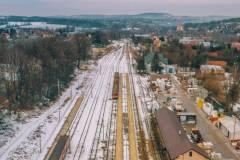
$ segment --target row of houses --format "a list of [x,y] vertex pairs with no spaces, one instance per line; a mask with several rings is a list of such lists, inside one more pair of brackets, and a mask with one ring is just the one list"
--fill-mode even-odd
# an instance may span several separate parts
[[[208,48],[212,47],[215,48],[219,47],[219,45],[215,43],[208,40],[208,37],[206,40],[206,38],[190,37],[184,37],[180,39],[179,38],[179,43],[186,45],[195,46],[203,46],[204,48]],[[232,49],[237,49],[235,50],[240,51],[240,42],[233,42],[230,44]]]
[[[186,112],[177,97],[172,96],[172,93],[168,94],[168,92],[163,92],[168,90],[168,81],[171,79],[169,74],[156,74],[150,76],[150,81],[155,82],[155,86],[159,86],[161,96],[166,94],[167,100],[163,101],[164,107],[159,109],[155,114],[157,121],[161,143],[163,149],[164,155],[163,159],[170,160],[202,160],[209,159],[209,156],[213,156],[216,158],[221,158],[221,154],[213,152],[213,144],[210,142],[206,142],[202,139],[199,131],[196,126],[197,122],[197,118],[196,114]],[[217,64],[220,62],[209,62],[209,64]],[[192,77],[193,72],[192,71],[189,77]],[[155,87],[151,87],[155,92]],[[190,81],[189,82],[194,84],[194,82]],[[160,85],[164,83],[166,85]],[[183,109],[178,109],[182,107]],[[170,96],[170,100],[168,100]],[[185,73],[184,71],[181,72]]]
[[232,48],[237,50],[240,51],[240,42],[233,42],[231,45]]
[[180,43],[186,45],[195,46],[199,46],[201,45],[206,48],[210,48],[212,46],[210,45],[214,45],[209,41],[208,41],[203,38],[198,38],[188,37],[184,37],[180,39],[179,42]]

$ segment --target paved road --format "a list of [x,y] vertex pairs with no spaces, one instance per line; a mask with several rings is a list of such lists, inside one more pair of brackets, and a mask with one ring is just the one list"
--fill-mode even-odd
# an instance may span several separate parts
[[217,153],[218,152],[222,153],[223,158],[226,159],[240,160],[240,154],[238,153],[231,147],[229,142],[225,136],[221,133],[219,129],[218,129],[214,126],[212,124],[207,118],[207,117],[203,111],[196,107],[195,100],[194,98],[189,95],[181,88],[179,83],[173,78],[172,79],[174,84],[177,90],[177,95],[182,101],[187,110],[187,111],[196,113],[197,117],[197,126],[199,129],[203,137],[206,141],[211,141],[214,145],[214,149]]

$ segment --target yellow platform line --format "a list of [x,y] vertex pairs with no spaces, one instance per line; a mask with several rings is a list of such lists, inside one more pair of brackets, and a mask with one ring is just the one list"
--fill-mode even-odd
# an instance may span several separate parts
[[118,98],[117,113],[117,119],[116,136],[116,147],[115,160],[123,160],[123,126],[122,119],[123,121],[122,110],[122,74],[120,74],[119,77],[119,94]]
[[130,155],[129,159],[132,160],[137,160],[138,158],[137,152],[136,137],[134,118],[134,115],[132,105],[131,90],[130,85],[129,76],[127,73],[126,78],[127,95],[127,101],[128,117],[128,126],[129,142],[129,151]]
[[67,134],[74,119],[80,107],[83,100],[83,97],[80,96],[77,100],[74,106],[69,114],[62,127],[60,130],[60,131],[57,135],[52,145],[48,151],[44,159],[45,160],[49,160],[50,157],[60,137]]

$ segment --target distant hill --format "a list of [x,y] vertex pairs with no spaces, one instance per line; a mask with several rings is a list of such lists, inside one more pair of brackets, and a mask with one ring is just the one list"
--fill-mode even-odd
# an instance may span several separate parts
[[137,17],[148,18],[159,18],[162,17],[160,18],[165,17],[170,17],[174,16],[168,13],[155,13],[147,12],[149,13],[145,13],[133,15],[133,17]]
[[230,19],[224,19],[223,22],[229,22],[236,23],[240,23],[240,18],[232,18]]
[[167,13],[158,13],[146,12],[148,13],[143,13],[132,15],[83,15],[63,16],[55,16],[54,18],[81,19],[88,19],[97,20],[101,19],[110,20],[134,20],[134,19],[156,20],[156,22],[160,21],[160,24],[163,25],[169,26],[170,25],[175,25],[181,23],[201,23],[213,21],[217,21],[225,19],[233,18],[234,17],[220,16],[206,16],[202,17],[184,16],[177,16]]
[[233,18],[234,17],[220,16],[206,16],[202,17],[184,16],[177,16],[167,13],[162,13],[146,12],[148,13],[143,13],[132,15],[96,15],[81,15],[63,16],[54,16],[51,18],[68,18],[85,19],[113,19],[117,18],[124,19],[135,18],[152,19],[167,19],[165,18],[176,19],[189,20],[203,21],[220,20],[229,18]]
[[4,21],[27,22],[43,22],[59,24],[71,25],[85,27],[94,27],[101,28],[115,24],[119,24],[122,26],[130,27],[128,26],[140,27],[147,26],[156,28],[160,26],[174,26],[181,23],[182,24],[191,23],[195,24],[196,23],[204,23],[214,21],[218,21],[231,18],[233,17],[219,16],[194,17],[188,16],[177,16],[167,13],[157,13],[147,12],[149,13],[144,13],[132,15],[83,15],[61,16],[41,17],[11,16],[1,16],[0,22]]
[[186,23],[185,25],[188,27],[205,27],[205,28],[207,27],[214,28],[224,25],[228,24],[235,25],[233,24],[238,25],[240,24],[240,18],[231,18],[227,17],[223,19],[219,18],[211,18],[211,21],[204,21],[200,23]]
[[0,23],[3,22],[45,22],[51,24],[57,24],[70,25],[74,26],[89,27],[95,27],[100,28],[104,27],[104,24],[99,21],[95,21],[90,19],[74,19],[64,18],[44,17],[32,16],[34,17],[18,16],[0,16]]

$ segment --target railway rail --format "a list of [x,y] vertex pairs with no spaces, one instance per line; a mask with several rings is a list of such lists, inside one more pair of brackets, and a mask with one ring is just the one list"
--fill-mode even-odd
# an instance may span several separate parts
[[[56,159],[60,159],[58,156],[59,154],[61,158],[62,159],[63,159],[62,155],[66,156],[65,155],[68,149],[68,146],[66,147],[62,145],[64,144],[68,145],[70,141],[72,136],[69,136],[70,133],[73,128],[73,126],[71,129],[71,125],[72,125],[76,115],[79,114],[79,109],[80,105],[79,103],[81,99],[81,104],[83,100],[84,99],[79,97],[75,105],[68,116],[63,126],[60,131],[57,135],[52,145],[48,151],[47,154],[44,159],[53,159],[53,157]],[[66,143],[62,143],[62,140],[66,139],[67,136],[67,140]],[[95,79],[93,83],[97,82],[96,81],[96,79]],[[58,148],[62,148],[62,150],[58,150],[60,149]],[[87,86],[90,88],[91,88],[91,86]],[[77,129],[74,129],[74,133],[75,131]],[[90,94],[90,92],[87,93]],[[57,152],[59,153],[54,153]],[[60,143],[60,147],[59,146]]]
[[123,158],[123,128],[122,119],[123,121],[122,112],[122,75],[120,75],[119,80],[119,92],[117,106],[117,119],[116,136],[116,145],[115,149],[116,147],[115,159],[118,160],[122,160]]
[[[84,124],[84,126],[81,132],[79,141],[77,145],[77,148],[74,154],[73,159],[80,159],[81,156],[84,149],[84,145],[86,141],[87,134],[88,134],[95,111],[100,95],[101,91],[103,88],[103,86],[104,80],[109,81],[109,78],[110,80],[111,76],[106,77],[103,75],[107,74],[107,71],[109,70],[102,70],[100,71],[99,72],[100,80],[97,82],[101,83],[98,85],[96,84],[93,86],[97,85],[97,90],[95,95],[93,95],[94,99],[91,104],[91,106],[89,112],[87,112],[88,115],[86,120]],[[89,104],[88,100],[93,96],[89,94],[85,104],[85,108],[84,106],[85,109],[88,103]],[[109,67],[115,62],[113,61],[109,63],[110,58],[107,62],[106,60],[107,66],[108,67],[109,65]],[[81,118],[83,117],[81,116],[80,115],[79,120],[76,126],[78,126]]]
[[[101,159],[110,160],[114,159],[118,160],[127,159],[135,160],[140,158],[139,147],[142,128],[137,109],[136,99],[133,86],[129,83],[133,83],[132,74],[124,76],[121,73],[118,81],[114,81],[116,76],[115,72],[120,72],[121,67],[125,65],[125,60],[123,63],[123,58],[126,58],[124,54],[128,49],[125,45],[119,50],[118,54],[111,54],[111,56],[106,56],[102,64],[100,65],[95,77],[90,85],[89,83],[87,92],[84,94],[84,98],[80,109],[76,111],[75,117],[70,125],[71,126],[68,130],[69,140],[65,142],[71,146],[73,153],[67,157],[70,159]],[[92,137],[92,146],[85,151],[85,145],[87,145],[88,139]],[[91,127],[92,122],[96,120],[96,128]],[[107,108],[107,103],[111,95],[112,101]],[[94,131],[93,136],[88,137],[89,131]],[[127,72],[132,72],[131,68],[128,64]],[[126,95],[123,101],[123,90]],[[115,68],[109,71],[112,73],[108,73],[110,67]],[[109,115],[106,121],[105,115]],[[78,135],[78,141],[76,141],[76,135]],[[112,94],[109,93],[112,87]],[[73,136],[75,136],[74,142],[73,140]],[[115,86],[119,83],[118,87]],[[124,80],[124,86],[122,85]],[[134,96],[132,94],[132,88],[133,92]],[[118,94],[115,94],[117,90]],[[101,105],[101,108],[97,107]]]
[[[109,91],[111,87],[114,88],[114,85],[116,85],[115,81],[115,77],[113,78],[112,79],[113,73],[115,76],[116,72],[115,71],[115,75],[112,71],[110,78],[111,77],[109,82],[108,80],[108,87],[104,94],[105,99],[101,106],[105,106],[103,107],[102,107],[98,122],[97,128],[95,134],[94,142],[91,149],[90,159],[97,159],[99,149],[100,150],[102,149],[100,148],[99,147],[100,143],[103,143],[102,148],[106,149],[107,147],[107,141],[106,137],[108,136],[104,133],[108,133],[105,131],[104,130],[104,118],[106,114],[106,109],[107,101],[109,97],[110,96],[108,91]],[[115,107],[116,100],[113,99],[112,108]],[[101,158],[104,158],[105,155],[104,152],[104,150]],[[114,93],[114,89],[113,89],[112,98],[113,98]],[[113,80],[113,87],[111,84],[112,80]],[[119,82],[119,79],[118,78],[117,83]],[[111,111],[110,116],[112,113]],[[119,78],[119,74],[118,77]],[[117,95],[118,97],[118,94]]]
[[[146,101],[143,101],[142,103],[142,107],[144,115],[145,119],[144,117],[144,122],[146,126],[148,132],[149,138],[147,141],[147,143],[149,150],[150,153],[153,158],[154,159],[159,160],[160,158],[157,152],[156,153],[156,148],[153,141],[154,141],[154,136],[152,132],[151,124],[150,119],[149,117],[150,113],[148,110],[148,105]],[[139,77],[137,77],[138,82],[141,94],[144,100],[145,99],[146,99],[150,97],[150,94],[146,95],[145,90],[149,90],[149,88],[146,88],[142,87],[147,85],[143,83]],[[149,91],[146,92],[149,93]]]
[[123,118],[123,154],[124,160],[128,160],[129,158],[129,135],[128,131],[129,133],[128,123],[129,121],[128,116],[127,99],[127,95],[126,80],[126,76],[125,73],[123,79],[122,98],[122,102]]
[[[116,131],[117,125],[116,127],[117,119],[117,110],[119,103],[118,104],[118,99],[113,99],[112,107],[110,111],[110,119],[108,121],[108,125],[106,134],[107,140],[107,147],[105,149],[104,159],[107,160],[113,159],[115,158],[116,150]],[[116,64],[115,65],[114,71],[119,73],[120,69],[120,63],[122,59],[123,55],[124,47],[123,48],[118,56],[118,60]],[[121,90],[120,86],[119,88],[118,86],[119,90]]]
[[[138,146],[139,154],[139,159],[156,159],[152,153],[151,151],[152,151],[153,146],[151,142],[147,139],[143,127],[144,129],[144,125],[145,125],[147,132],[147,134],[151,134],[151,130],[149,127],[148,123],[147,124],[145,122],[147,121],[148,122],[148,119],[146,117],[148,116],[147,105],[148,104],[140,105],[142,106],[141,111],[142,109],[144,113],[144,117],[140,117],[139,109],[140,109],[138,105],[137,104],[137,100],[135,90],[134,78],[133,75],[136,72],[134,72],[132,64],[133,64],[131,56],[130,49],[128,48],[127,56],[128,58],[128,66],[130,74],[130,82],[131,80],[133,94],[132,95],[134,112],[135,114],[136,126],[138,127],[137,132],[138,130],[138,138],[139,148]],[[146,118],[146,121],[141,122],[143,121],[141,120],[145,118]],[[142,89],[141,86],[140,88]]]
[[59,137],[64,136],[66,136],[68,133],[71,125],[81,105],[83,98],[84,97],[79,97],[76,102],[74,106],[68,116],[64,123],[64,124],[55,139],[54,142],[50,148],[47,154],[44,159],[47,160],[54,160],[52,159],[51,158],[51,156],[56,153],[54,153],[55,148],[59,147],[57,146],[58,143],[61,138]]
[[[94,100],[91,103],[86,114],[88,114],[87,119],[84,123],[83,121],[85,120],[81,120],[82,116],[82,114],[78,119],[78,121],[75,126],[77,127],[81,121],[81,123],[81,125],[84,125],[80,132],[80,139],[77,144],[77,148],[74,152],[73,160],[74,159],[78,159],[83,158],[82,155],[84,151],[85,151],[84,146],[86,143],[86,139],[90,130],[91,124],[96,111],[97,106],[103,106],[99,112],[99,108],[98,111],[100,114],[98,117],[97,124],[98,124],[96,128],[94,128],[95,132],[93,139],[93,145],[92,145],[88,155],[85,154],[85,158],[89,158],[94,157],[99,158],[98,156],[103,154],[98,154],[98,153],[102,148],[99,149],[99,145],[100,147],[103,146],[98,144],[101,142],[105,142],[101,140],[99,135],[103,135],[104,138],[105,136],[106,138],[106,142],[108,137],[103,134],[105,133],[107,129],[104,131],[103,117],[105,117],[100,115],[105,115],[106,111],[106,109],[104,109],[106,105],[104,105],[106,102],[108,98],[107,93],[110,89],[106,89],[105,92],[104,97],[100,97],[104,99],[100,105],[98,101],[100,96],[103,96],[100,92],[103,88],[103,83],[109,82],[107,83],[110,84],[110,82],[113,76],[114,72],[107,74],[109,68],[112,68],[112,66],[118,67],[116,61],[119,61],[121,55],[117,54],[112,54],[104,64],[100,66],[100,71],[97,79],[98,79],[98,85],[96,84],[91,85],[93,86],[97,86],[97,90],[96,90],[94,95],[91,95],[92,99],[94,96]],[[84,109],[86,108],[87,104],[89,105],[90,94],[88,94],[88,95],[84,104]],[[80,113],[85,113],[84,110]],[[75,132],[72,134],[76,134]],[[111,117],[114,118],[114,116]],[[107,75],[109,76],[104,76]]]
[[128,121],[129,135],[129,150],[130,156],[129,156],[131,160],[136,160],[138,159],[138,155],[137,140],[136,136],[137,136],[135,128],[136,127],[135,122],[136,122],[133,109],[132,95],[130,85],[129,75],[127,73],[126,78],[127,94],[127,101],[128,115],[129,123]]

